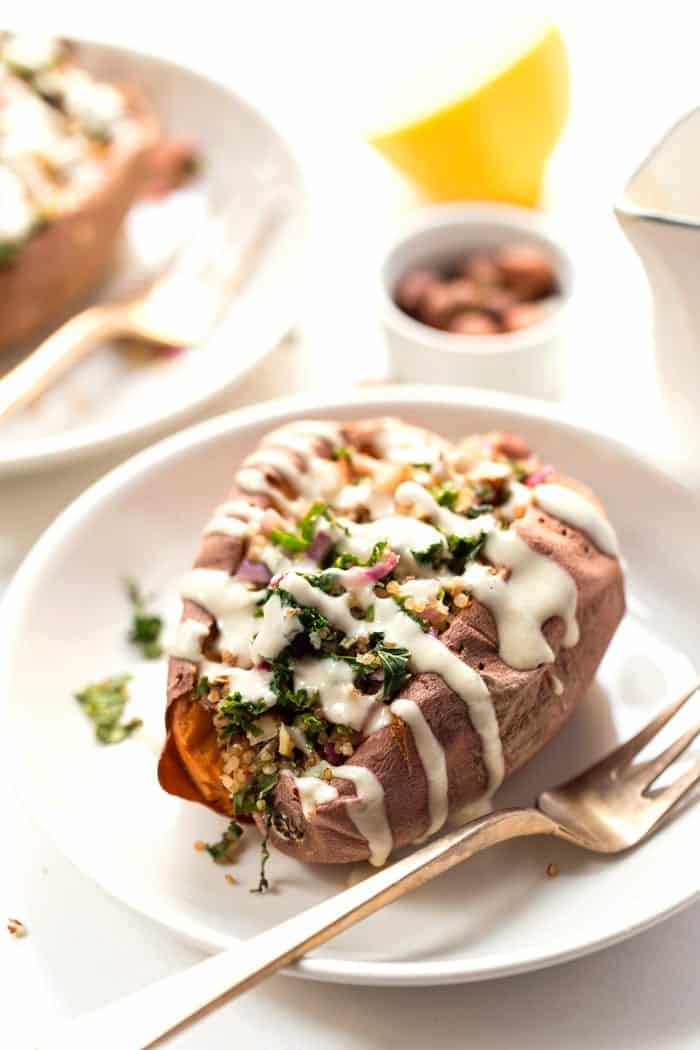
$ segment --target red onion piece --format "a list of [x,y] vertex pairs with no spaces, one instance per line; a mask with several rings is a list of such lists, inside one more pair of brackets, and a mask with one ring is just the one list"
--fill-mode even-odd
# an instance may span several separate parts
[[265,563],[251,560],[246,558],[242,560],[236,573],[236,577],[241,580],[262,586],[266,586],[270,581],[271,576],[270,571]]
[[345,761],[345,757],[338,752],[332,743],[329,742],[324,745],[324,758],[332,765],[340,765]]
[[316,563],[320,563],[330,550],[333,545],[332,538],[322,531],[319,531],[314,538],[307,550],[307,556]]
[[545,482],[554,472],[554,466],[549,464],[541,467],[536,470],[525,479],[525,484],[530,487],[534,487]]
[[354,582],[361,586],[369,582],[376,582],[384,578],[391,573],[398,563],[399,559],[398,555],[393,552],[389,552],[382,560],[371,566],[363,567],[357,567],[347,570],[346,579],[352,584]]

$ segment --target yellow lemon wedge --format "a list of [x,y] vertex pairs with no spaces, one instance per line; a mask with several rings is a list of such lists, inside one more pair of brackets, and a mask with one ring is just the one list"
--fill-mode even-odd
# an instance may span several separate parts
[[367,134],[368,141],[399,170],[433,199],[469,198],[504,201],[534,207],[540,202],[545,165],[566,121],[569,103],[569,74],[565,46],[558,28],[550,22],[514,21],[507,26],[495,26],[491,34],[476,34],[466,47],[445,56],[442,61],[402,86],[393,100],[387,99],[386,113]]

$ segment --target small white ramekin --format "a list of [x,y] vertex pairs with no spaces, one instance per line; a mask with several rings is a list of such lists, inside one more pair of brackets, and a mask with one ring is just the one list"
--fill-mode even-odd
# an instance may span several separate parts
[[[542,214],[519,207],[481,203],[439,205],[422,209],[390,247],[381,268],[381,316],[388,348],[390,379],[403,381],[476,386],[554,399],[561,397],[566,377],[566,324],[573,283],[573,268],[570,258]],[[404,313],[392,299],[397,281],[413,268],[449,266],[474,249],[524,241],[540,246],[548,253],[557,274],[560,290],[560,301],[543,321],[515,332],[484,336],[453,334],[427,326]]]

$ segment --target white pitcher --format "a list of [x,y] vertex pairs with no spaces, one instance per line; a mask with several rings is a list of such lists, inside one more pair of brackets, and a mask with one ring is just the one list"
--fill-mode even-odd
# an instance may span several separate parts
[[654,298],[657,376],[664,411],[668,424],[672,463],[682,470],[688,481],[700,483],[700,109],[696,109],[677,123],[653,150],[626,185],[623,197],[615,208],[617,219],[643,262]]

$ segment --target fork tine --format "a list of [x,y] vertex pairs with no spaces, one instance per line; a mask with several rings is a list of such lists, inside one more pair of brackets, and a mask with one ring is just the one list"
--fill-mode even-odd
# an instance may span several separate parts
[[700,688],[700,679],[692,687],[677,700],[672,702],[638,733],[628,741],[603,759],[597,768],[601,769],[606,768],[611,772],[615,771],[620,772],[627,768],[632,761],[657,735],[660,731],[678,712],[684,705]]
[[647,761],[632,767],[628,780],[636,783],[644,790],[650,788],[654,782],[692,743],[700,733],[700,722],[695,727],[685,732],[656,757]]
[[684,797],[700,779],[700,759],[674,781],[674,782],[654,796],[654,800],[659,806],[661,817]]

